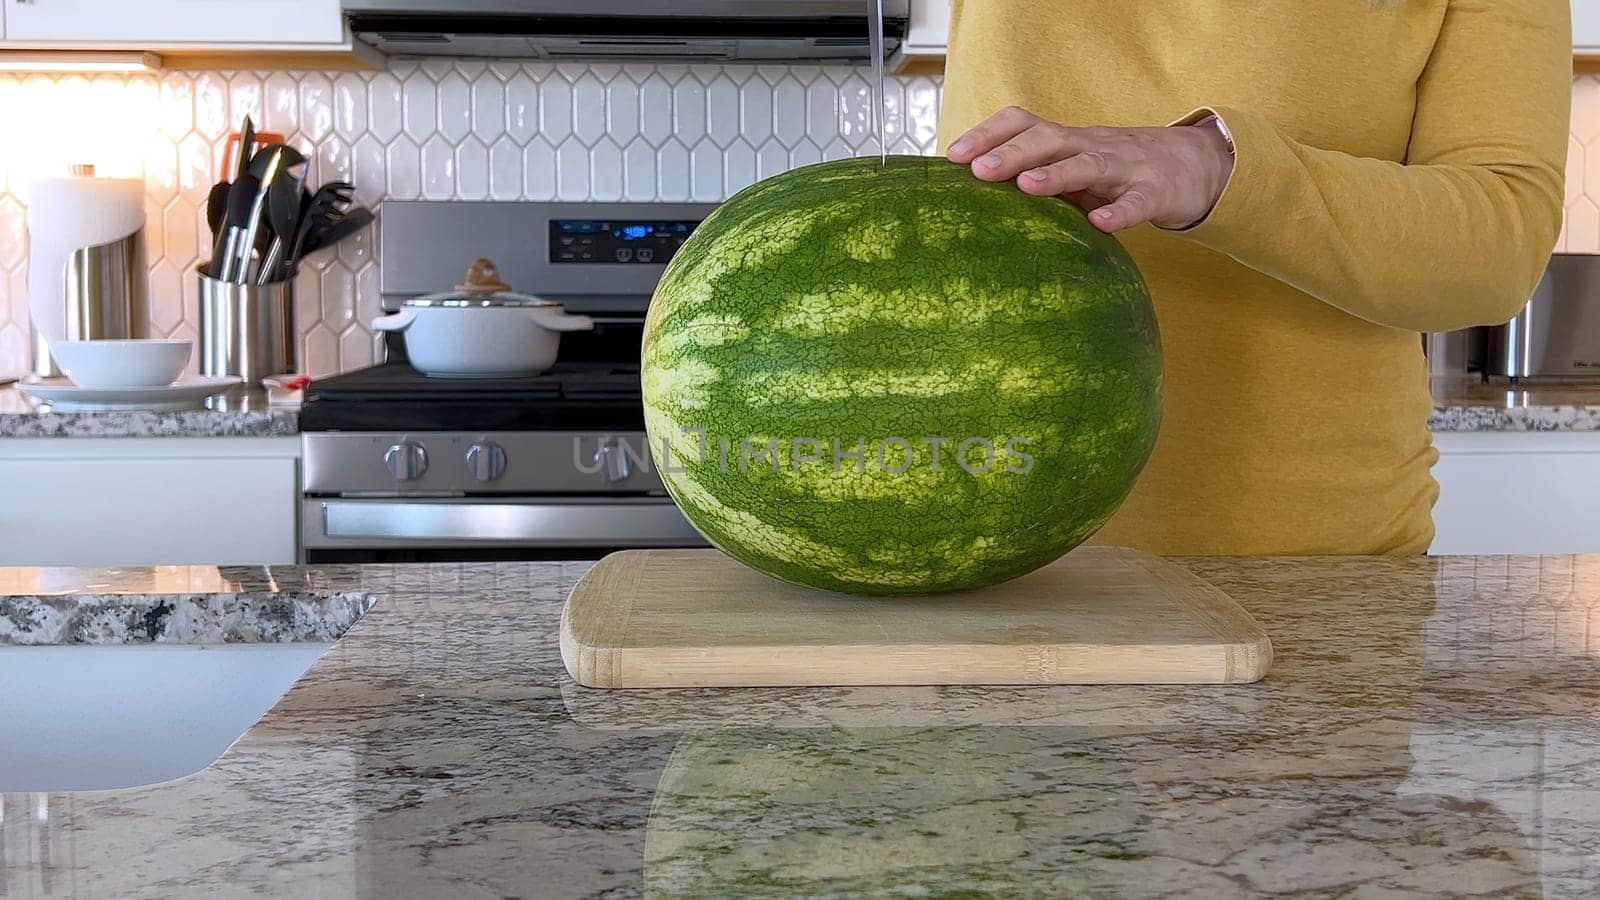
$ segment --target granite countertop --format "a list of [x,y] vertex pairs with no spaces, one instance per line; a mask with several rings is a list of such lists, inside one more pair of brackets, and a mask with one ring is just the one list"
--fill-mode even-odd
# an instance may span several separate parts
[[1432,379],[1434,407],[1429,423],[1434,432],[1487,431],[1600,431],[1600,383],[1580,384],[1541,383],[1512,385],[1504,381],[1485,383],[1477,376],[1449,376]]
[[577,688],[563,673],[556,638],[561,600],[587,563],[541,563],[336,567],[308,576],[276,569],[273,577],[382,598],[253,729],[207,770],[177,781],[133,790],[4,796],[0,892],[85,898],[240,895],[299,897],[726,897],[980,894],[1002,896],[1258,896],[1295,890],[1318,896],[1429,895],[1465,891],[1497,896],[1589,896],[1600,877],[1600,636],[1600,558],[1463,558],[1185,560],[1185,564],[1241,601],[1273,635],[1277,662],[1264,683],[1228,686],[766,689],[605,692]]
[[270,405],[262,388],[238,389],[204,400],[204,406],[186,410],[129,410],[56,412],[21,393],[15,386],[0,387],[0,438],[79,437],[111,438],[122,437],[257,437],[290,436],[298,433],[298,406]]
[[[0,437],[101,437],[284,436],[298,433],[298,405],[269,405],[264,390],[239,390],[207,400],[204,409],[169,411],[54,412],[24,396],[13,387],[0,387]],[[1600,385],[1525,385],[1485,384],[1474,376],[1436,377],[1432,383],[1434,406],[1428,425],[1435,432],[1472,431],[1600,431]]]
[[374,596],[346,584],[332,585],[318,571],[259,567],[168,566],[132,569],[0,568],[0,646],[331,642],[343,635],[377,601]]

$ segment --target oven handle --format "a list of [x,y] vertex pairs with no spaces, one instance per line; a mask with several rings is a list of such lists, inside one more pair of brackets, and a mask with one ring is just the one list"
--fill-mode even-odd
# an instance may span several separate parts
[[627,546],[703,546],[705,542],[670,501],[554,502],[550,501],[492,502],[449,500],[305,500],[303,545],[308,549],[450,546],[454,547],[519,545],[536,547]]

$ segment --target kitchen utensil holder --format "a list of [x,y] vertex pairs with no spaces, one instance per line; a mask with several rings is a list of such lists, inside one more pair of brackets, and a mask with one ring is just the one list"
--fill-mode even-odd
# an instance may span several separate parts
[[263,284],[244,284],[221,281],[210,277],[206,263],[196,267],[200,291],[200,372],[207,376],[239,376],[251,387],[267,376],[298,371],[294,309],[293,272],[285,280]]

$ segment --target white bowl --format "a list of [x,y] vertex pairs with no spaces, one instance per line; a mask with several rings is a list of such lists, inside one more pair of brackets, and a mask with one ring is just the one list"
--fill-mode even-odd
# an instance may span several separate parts
[[190,358],[193,348],[192,341],[172,339],[57,341],[51,345],[51,352],[61,370],[79,387],[89,388],[152,387],[170,385],[179,377]]

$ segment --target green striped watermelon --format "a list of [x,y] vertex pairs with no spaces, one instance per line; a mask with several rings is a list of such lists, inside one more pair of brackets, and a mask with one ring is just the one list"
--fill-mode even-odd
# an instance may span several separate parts
[[1059,557],[1101,528],[1130,490],[1158,434],[1162,393],[1161,356],[1155,314],[1139,272],[1118,242],[1094,229],[1079,210],[1060,200],[1027,196],[1011,185],[979,182],[964,168],[939,159],[898,156],[831,161],[791,171],[744,189],[708,216],[676,254],[658,284],[646,323],[642,364],[645,414],[653,459],[672,497],[704,537],[735,558],[781,580],[862,595],[916,594],[980,587],[1019,576]]

